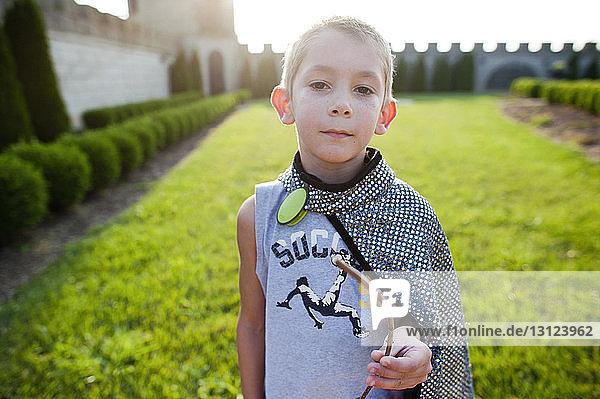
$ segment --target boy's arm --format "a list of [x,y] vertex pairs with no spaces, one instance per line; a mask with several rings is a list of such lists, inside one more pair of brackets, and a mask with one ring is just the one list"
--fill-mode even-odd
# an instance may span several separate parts
[[239,276],[240,308],[236,332],[236,336],[239,370],[241,381],[242,392],[245,399],[263,399],[264,393],[265,323],[264,317],[265,305],[265,298],[256,271],[255,208],[255,199],[253,195],[245,201],[240,208],[237,220],[237,237],[240,260]]

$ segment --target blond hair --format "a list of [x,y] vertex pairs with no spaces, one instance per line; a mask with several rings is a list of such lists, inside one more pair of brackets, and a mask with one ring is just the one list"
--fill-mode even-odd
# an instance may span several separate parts
[[301,64],[313,40],[322,32],[328,29],[333,29],[350,35],[362,41],[373,45],[380,59],[383,71],[384,79],[384,98],[383,107],[392,100],[392,83],[394,63],[390,46],[376,30],[371,25],[352,17],[346,17],[334,16],[314,25],[300,36],[297,40],[288,47],[283,58],[283,68],[281,81],[280,85],[286,88],[291,99],[292,95],[292,85]]

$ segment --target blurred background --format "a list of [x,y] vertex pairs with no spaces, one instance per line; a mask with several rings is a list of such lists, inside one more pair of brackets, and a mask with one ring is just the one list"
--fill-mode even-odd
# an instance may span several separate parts
[[[255,183],[272,180],[288,166],[297,146],[293,127],[282,127],[267,99],[280,77],[282,56],[288,43],[318,19],[336,14],[356,16],[375,26],[390,43],[395,57],[394,96],[402,101],[389,133],[373,140],[395,172],[428,199],[443,224],[458,271],[552,271],[597,273],[600,269],[600,135],[599,2],[590,0],[421,1],[129,0],[0,0],[0,369],[0,398],[64,397],[239,398],[241,394],[234,334],[239,306],[236,216],[240,204],[253,192]],[[600,345],[572,347],[470,347],[476,398],[600,398]],[[510,305],[511,298],[490,278],[488,289]],[[578,292],[600,310],[600,293]]]
[[[48,44],[60,91],[73,129],[83,129],[82,113],[89,109],[167,96],[171,93],[195,89],[211,95],[249,87],[256,96],[267,96],[279,77],[281,58],[288,42],[318,19],[335,14],[356,16],[375,26],[389,41],[396,55],[397,73],[395,92],[414,92],[464,90],[480,93],[492,90],[507,90],[512,80],[519,76],[550,77],[594,77],[598,72],[598,43],[600,39],[595,16],[600,14],[600,3],[592,1],[508,1],[487,3],[485,9],[476,1],[439,2],[435,1],[409,2],[371,1],[367,7],[362,1],[295,2],[289,1],[180,0],[167,2],[158,0],[79,0],[37,0],[48,38]],[[1,0],[1,14],[13,0]]]

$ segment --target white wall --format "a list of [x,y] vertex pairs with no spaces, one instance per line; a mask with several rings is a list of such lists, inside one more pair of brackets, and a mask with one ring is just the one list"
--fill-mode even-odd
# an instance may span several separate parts
[[81,118],[82,113],[88,109],[141,101],[153,98],[163,98],[169,96],[169,78],[168,69],[173,60],[161,54],[160,50],[121,44],[80,34],[52,31],[48,31],[50,51],[62,95],[74,129],[78,130],[84,127]]

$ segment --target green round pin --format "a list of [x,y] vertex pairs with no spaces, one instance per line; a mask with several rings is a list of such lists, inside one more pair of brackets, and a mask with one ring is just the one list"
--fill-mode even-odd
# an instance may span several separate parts
[[305,216],[307,212],[304,208],[308,199],[308,194],[306,188],[298,188],[290,193],[283,201],[280,206],[277,213],[277,221],[281,224],[292,226],[296,224]]

